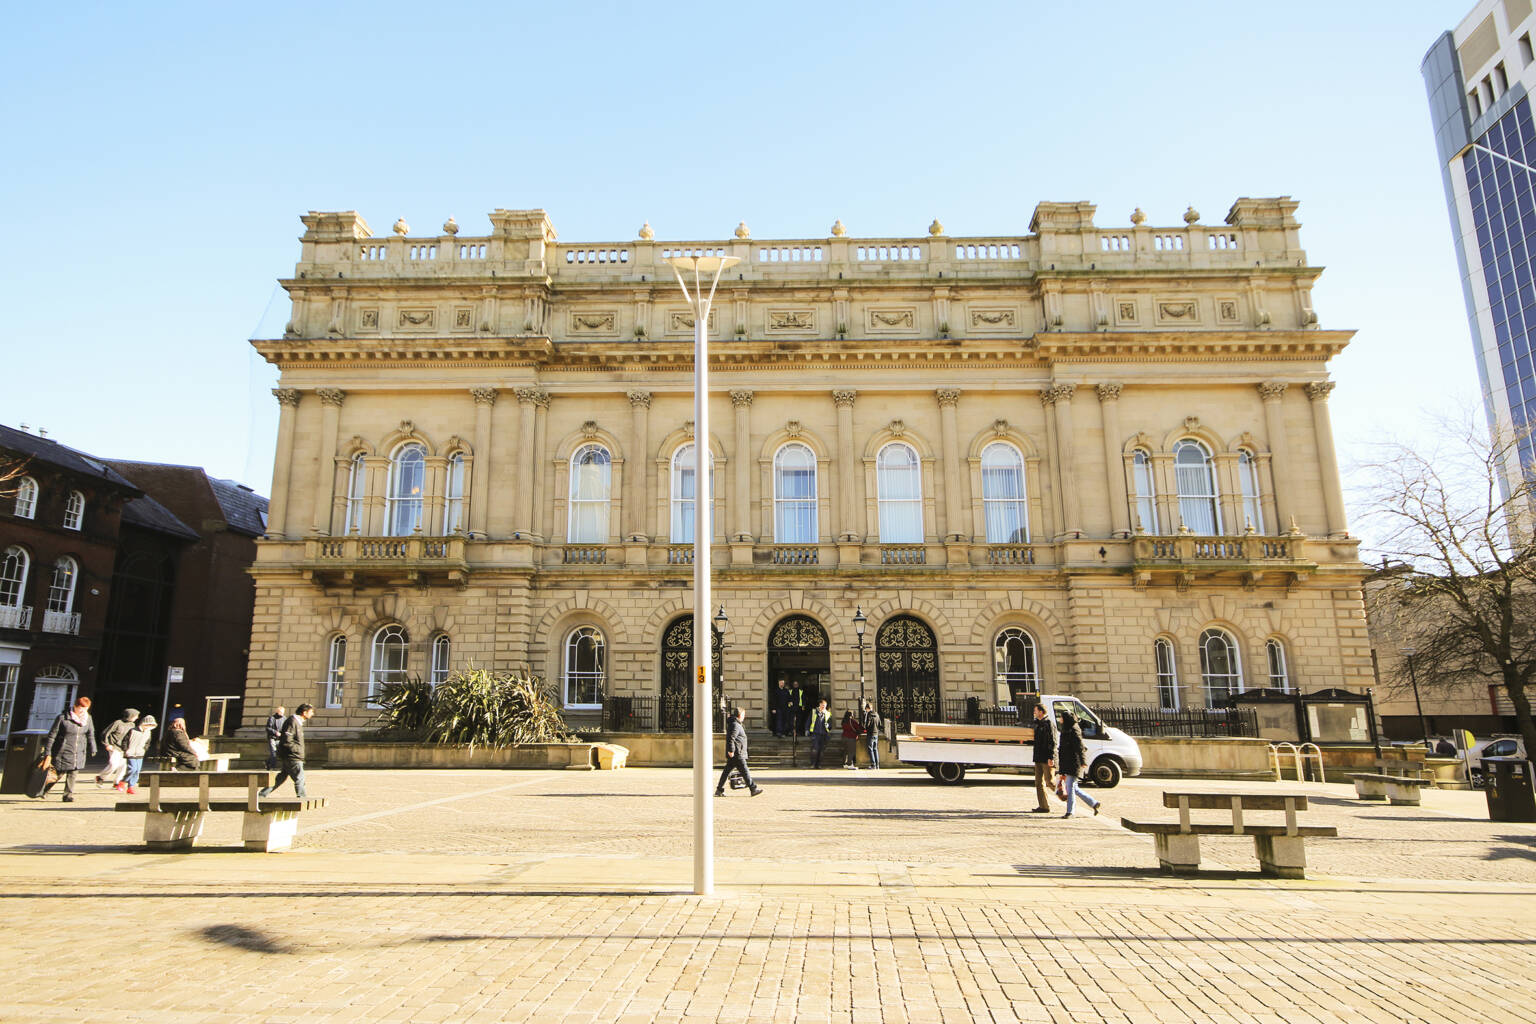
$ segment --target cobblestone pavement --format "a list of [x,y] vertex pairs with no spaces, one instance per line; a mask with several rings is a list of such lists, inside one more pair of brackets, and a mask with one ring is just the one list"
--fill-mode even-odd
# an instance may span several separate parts
[[1338,825],[1342,838],[1308,843],[1309,880],[1262,879],[1246,840],[1204,841],[1206,873],[1192,880],[1160,877],[1148,838],[1119,829],[1118,816],[1164,818],[1162,788],[1249,789],[1255,784],[1130,781],[1101,795],[1106,814],[1069,820],[1027,814],[1033,787],[1024,779],[991,776],[946,788],[913,771],[764,773],[761,798],[735,794],[716,802],[718,895],[695,898],[691,889],[691,773],[635,768],[618,773],[453,771],[311,771],[311,790],[331,805],[305,817],[296,849],[280,856],[237,853],[239,815],[211,816],[203,853],[163,855],[135,851],[143,819],[110,811],[112,796],[89,788],[75,805],[0,797],[0,957],[8,965],[0,1021],[128,1021],[295,1024],[312,1021],[793,1021],[897,1024],[958,1021],[1529,1022],[1536,1016],[1536,825],[1489,823],[1482,794],[1430,791],[1419,809],[1360,804],[1347,786],[1271,786],[1312,795],[1308,821]]

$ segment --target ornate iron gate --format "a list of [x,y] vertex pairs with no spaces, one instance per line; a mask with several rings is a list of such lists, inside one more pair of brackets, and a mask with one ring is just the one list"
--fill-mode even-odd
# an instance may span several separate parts
[[798,709],[796,726],[803,726],[817,699],[831,697],[830,650],[827,632],[821,625],[807,616],[795,615],[781,620],[770,632],[767,647],[769,673],[767,683],[770,708],[777,697],[777,679],[784,678],[791,687],[798,682],[803,689],[804,709]]
[[932,631],[926,624],[911,616],[896,616],[882,625],[876,634],[876,683],[878,707],[882,717],[903,725],[915,721],[940,721],[939,678],[936,640]]
[[[693,684],[693,619],[691,615],[675,620],[664,632],[661,655],[661,691],[659,727],[661,731],[691,731],[693,722],[693,696],[696,688]],[[718,708],[723,689],[720,634],[713,631],[712,666],[712,696],[711,713]]]

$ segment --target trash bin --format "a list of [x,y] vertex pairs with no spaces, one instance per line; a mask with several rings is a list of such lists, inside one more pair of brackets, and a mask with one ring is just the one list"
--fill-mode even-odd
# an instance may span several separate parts
[[5,752],[3,770],[0,774],[0,794],[25,794],[32,768],[41,757],[47,734],[46,730],[13,731],[9,736]]
[[1485,792],[1491,820],[1507,822],[1536,822],[1536,792],[1533,792],[1531,763],[1521,758],[1485,758],[1483,762],[1486,780]]

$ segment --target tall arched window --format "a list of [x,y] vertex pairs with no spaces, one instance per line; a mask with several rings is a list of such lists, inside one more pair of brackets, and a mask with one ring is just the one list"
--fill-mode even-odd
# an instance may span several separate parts
[[774,539],[779,544],[815,544],[819,538],[817,519],[817,468],[815,454],[805,444],[791,443],[780,448],[774,458]]
[[997,702],[1001,704],[1013,703],[1013,693],[1023,691],[1037,693],[1041,690],[1037,646],[1032,634],[1019,627],[1008,627],[999,632],[994,641],[994,678]]
[[325,684],[325,707],[330,708],[339,708],[343,706],[344,679],[346,667],[347,639],[342,633],[331,636],[328,646],[327,669]]
[[[694,539],[697,484],[695,444],[689,443],[679,447],[674,454],[671,464],[671,474],[670,537],[673,544],[692,543]],[[713,458],[708,460],[710,466],[708,500],[713,498]]]
[[447,681],[450,669],[451,649],[451,642],[449,636],[445,633],[438,633],[433,639],[431,647],[431,659],[429,680],[431,685],[435,687]]
[[418,443],[408,443],[398,448],[391,460],[390,477],[386,516],[391,536],[409,536],[421,526],[425,478],[426,447]]
[[35,480],[28,476],[24,476],[18,481],[14,510],[16,517],[30,519],[34,518],[38,493],[38,486]]
[[567,708],[594,708],[601,707],[605,681],[605,646],[603,634],[593,626],[581,626],[569,632],[564,645],[563,671],[564,701]]
[[876,461],[879,540],[883,543],[899,543],[914,544],[923,542],[921,479],[920,461],[914,449],[908,444],[895,442],[880,448]]
[[1269,679],[1268,684],[1270,688],[1288,692],[1292,689],[1286,653],[1283,641],[1274,637],[1267,639],[1266,646]]
[[85,505],[85,497],[79,490],[69,492],[63,522],[63,526],[67,529],[78,531],[82,528]]
[[76,561],[66,556],[58,559],[54,564],[47,601],[44,628],[48,632],[78,633],[78,617],[72,614],[72,610],[78,572]]
[[1219,706],[1227,695],[1242,692],[1244,688],[1242,678],[1240,658],[1236,642],[1223,630],[1214,628],[1203,631],[1199,641],[1202,678],[1209,706]]
[[5,549],[3,560],[0,564],[0,626],[25,629],[30,627],[30,610],[23,608],[30,560],[26,550],[18,546],[11,546]]
[[600,445],[589,444],[581,447],[573,454],[570,464],[570,477],[568,539],[569,543],[592,544],[608,543],[611,481],[611,458],[607,450]]
[[349,468],[347,491],[345,521],[342,532],[349,534],[360,533],[362,526],[367,483],[366,456],[361,451],[352,456]]
[[981,483],[986,539],[988,544],[1020,544],[1029,542],[1023,458],[1015,447],[1004,442],[995,442],[984,448],[981,458]]
[[464,472],[465,460],[462,452],[456,452],[449,458],[446,468],[446,478],[443,532],[446,537],[463,528],[464,485]]
[[1134,513],[1138,521],[1133,527],[1147,534],[1156,535],[1160,533],[1156,502],[1156,491],[1151,456],[1145,449],[1136,448],[1133,454]]
[[1154,640],[1154,654],[1157,690],[1160,709],[1172,711],[1179,709],[1179,696],[1175,652],[1172,642],[1167,637],[1160,637]]
[[1254,531],[1261,534],[1266,533],[1261,501],[1257,460],[1251,452],[1245,449],[1240,452],[1238,466],[1245,530],[1251,526]]
[[408,636],[399,624],[388,624],[379,629],[374,636],[371,647],[370,669],[367,695],[371,701],[386,683],[406,682],[408,662]]
[[1222,529],[1219,508],[1219,496],[1211,452],[1201,443],[1192,439],[1184,439],[1174,445],[1174,456],[1180,515],[1183,523],[1193,534],[1211,536],[1219,535]]

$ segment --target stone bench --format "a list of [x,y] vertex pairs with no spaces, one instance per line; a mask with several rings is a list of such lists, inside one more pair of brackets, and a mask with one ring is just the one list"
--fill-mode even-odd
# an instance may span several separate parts
[[1416,806],[1420,804],[1420,792],[1424,787],[1434,785],[1432,779],[1425,778],[1426,768],[1423,763],[1397,758],[1381,758],[1374,761],[1377,773],[1351,773],[1346,776],[1354,783],[1358,799],[1371,800],[1387,799],[1391,804]]
[[[260,798],[257,790],[274,784],[277,773],[266,771],[182,771],[168,772],[144,772],[140,781],[149,785],[148,801],[121,801],[114,806],[116,811],[145,813],[144,842],[154,850],[191,850],[201,835],[205,816],[210,813],[243,813],[242,839],[246,850],[273,852],[290,848],[297,831],[298,814],[326,806],[325,798]],[[161,789],[196,789],[196,798],[168,799],[162,796]],[[244,799],[214,799],[214,792],[244,789]]]
[[[232,753],[218,753],[200,757],[196,771],[206,771],[227,772],[231,770],[231,763],[237,759],[237,755]],[[193,769],[177,769],[175,759],[168,757],[146,758],[146,762],[152,762],[157,766],[157,770],[187,772]]]
[[[1169,790],[1163,794],[1163,806],[1180,810],[1177,822],[1146,822],[1123,818],[1121,824],[1129,831],[1153,835],[1161,869],[1168,873],[1197,872],[1200,863],[1199,840],[1200,835],[1253,837],[1257,859],[1264,874],[1283,878],[1305,878],[1304,840],[1308,838],[1337,837],[1337,829],[1332,826],[1306,826],[1297,824],[1297,813],[1307,809],[1307,796],[1299,794],[1182,792]],[[1285,824],[1251,824],[1244,821],[1244,811],[1284,811]],[[1226,810],[1232,817],[1228,823],[1194,823],[1189,815],[1192,810]]]

